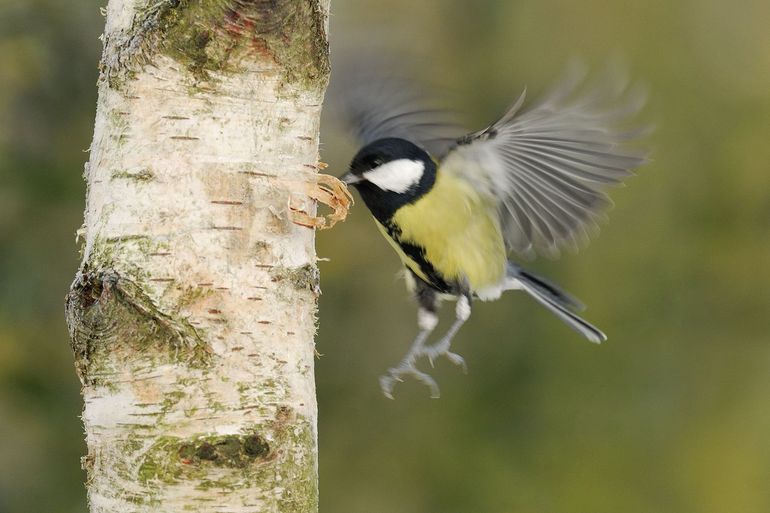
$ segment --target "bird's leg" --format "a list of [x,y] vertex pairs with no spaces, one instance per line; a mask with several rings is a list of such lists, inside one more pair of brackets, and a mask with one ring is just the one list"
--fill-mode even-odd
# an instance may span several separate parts
[[405,375],[411,375],[428,386],[431,390],[431,397],[439,397],[439,390],[435,381],[432,377],[416,368],[415,363],[418,357],[422,355],[424,351],[424,343],[437,324],[438,318],[436,314],[427,310],[420,308],[418,312],[418,323],[420,327],[420,331],[411,346],[408,352],[398,365],[389,369],[386,374],[380,377],[380,384],[383,394],[388,398],[393,399],[392,391],[396,382],[402,382]]
[[420,304],[418,311],[418,325],[420,330],[407,353],[397,366],[389,369],[386,374],[380,377],[381,390],[386,397],[393,399],[392,392],[396,382],[402,382],[405,375],[411,375],[429,387],[431,391],[431,397],[439,397],[439,388],[435,381],[432,377],[416,368],[415,363],[418,357],[424,354],[424,344],[427,338],[435,328],[438,322],[437,310],[438,306],[438,299],[433,291],[427,288],[422,288],[417,291],[417,297]]
[[431,346],[423,348],[423,354],[427,356],[432,367],[435,358],[442,356],[446,356],[449,361],[462,368],[464,372],[467,372],[467,367],[463,358],[458,354],[449,351],[452,339],[470,316],[471,312],[471,302],[469,294],[463,294],[458,298],[456,306],[456,319],[448,331],[438,342]]

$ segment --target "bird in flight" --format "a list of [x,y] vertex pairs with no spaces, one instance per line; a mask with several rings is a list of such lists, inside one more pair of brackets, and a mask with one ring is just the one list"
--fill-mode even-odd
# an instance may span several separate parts
[[[418,333],[404,358],[379,379],[383,394],[392,399],[395,384],[410,375],[429,387],[432,398],[440,395],[436,381],[416,365],[424,357],[432,364],[440,356],[465,369],[464,358],[450,350],[452,339],[470,316],[473,300],[489,301],[498,299],[505,290],[522,290],[594,344],[607,340],[604,333],[578,316],[584,305],[559,287],[509,259],[512,254],[528,260],[539,254],[556,258],[562,249],[582,247],[596,229],[610,203],[606,190],[620,183],[647,160],[636,143],[644,132],[629,125],[645,102],[627,84],[608,79],[585,85],[586,72],[573,66],[557,84],[538,101],[527,107],[523,92],[497,121],[483,129],[460,136],[447,111],[430,107],[413,83],[399,78],[380,76],[360,78],[345,92],[344,109],[361,146],[341,180],[358,190],[380,231],[404,264],[407,286],[418,302]],[[437,325],[440,302],[456,299],[455,320],[447,332],[431,345],[428,338]]]

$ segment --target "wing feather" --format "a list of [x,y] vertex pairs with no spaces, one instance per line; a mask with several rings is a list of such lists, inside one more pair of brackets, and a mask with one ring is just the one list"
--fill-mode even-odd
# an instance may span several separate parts
[[379,139],[395,137],[405,139],[417,144],[434,156],[444,155],[464,131],[457,122],[455,113],[436,104],[435,95],[428,96],[424,87],[416,80],[408,78],[414,74],[408,71],[403,63],[388,62],[372,57],[365,58],[360,57],[341,67],[341,72],[333,77],[329,96],[337,111],[341,113],[362,146]]
[[646,162],[645,154],[634,148],[633,143],[645,133],[641,130],[629,130],[627,125],[644,105],[643,97],[628,90],[626,82],[604,80],[582,92],[585,74],[572,69],[543,99],[528,110],[522,110],[526,93],[521,94],[501,118],[488,127],[460,138],[442,162],[441,170],[455,174],[467,180],[498,203],[508,249],[527,257],[537,254],[556,257],[564,247],[577,248],[585,244],[604,219],[603,211],[613,205],[605,190],[634,174],[634,170]]

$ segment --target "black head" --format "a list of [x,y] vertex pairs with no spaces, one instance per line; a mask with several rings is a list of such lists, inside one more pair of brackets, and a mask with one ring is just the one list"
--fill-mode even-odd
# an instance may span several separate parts
[[375,141],[362,148],[353,159],[348,172],[341,179],[348,184],[356,187],[373,215],[381,222],[385,222],[401,207],[415,201],[431,189],[436,180],[436,166],[429,154],[415,144],[403,139],[389,138]]

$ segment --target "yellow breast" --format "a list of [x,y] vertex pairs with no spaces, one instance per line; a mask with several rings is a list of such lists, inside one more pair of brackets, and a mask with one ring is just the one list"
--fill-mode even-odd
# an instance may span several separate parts
[[[426,258],[447,282],[466,280],[473,291],[496,285],[504,278],[506,264],[506,252],[495,204],[484,198],[467,182],[452,175],[439,172],[434,187],[413,204],[402,207],[393,216],[392,221],[401,231],[400,239],[420,246],[425,249]],[[411,268],[410,263],[407,258],[404,263]],[[404,261],[403,252],[398,252]]]

